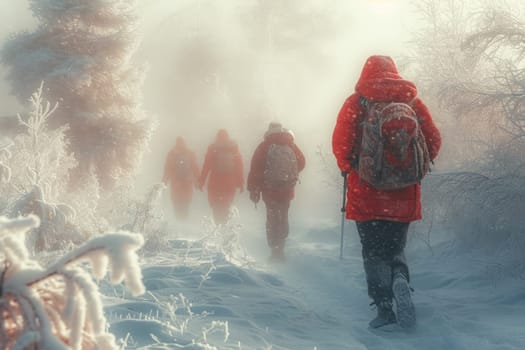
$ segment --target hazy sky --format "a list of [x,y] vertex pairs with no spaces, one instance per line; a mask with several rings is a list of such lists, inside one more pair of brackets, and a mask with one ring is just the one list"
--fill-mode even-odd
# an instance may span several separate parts
[[[404,44],[409,37],[409,27],[406,21],[409,17],[407,1],[364,1],[360,0],[320,1],[307,1],[302,3],[317,3],[324,7],[324,20],[332,23],[332,33],[316,39],[314,43],[322,54],[319,62],[311,62],[312,56],[301,56],[304,51],[315,54],[316,47],[311,48],[312,42],[306,38],[294,42],[293,52],[285,52],[281,47],[269,52],[252,55],[244,49],[252,44],[243,37],[250,24],[230,14],[244,1],[220,1],[221,11],[206,9],[191,11],[196,1],[179,1],[161,0],[144,3],[144,35],[143,44],[137,55],[140,61],[149,62],[150,68],[149,78],[145,83],[145,107],[160,119],[162,127],[152,146],[154,152],[147,160],[157,168],[174,134],[180,133],[189,137],[190,143],[202,153],[219,127],[226,127],[239,142],[247,164],[252,151],[269,121],[276,119],[295,131],[298,144],[307,150],[310,161],[315,157],[315,146],[319,144],[328,145],[337,112],[345,98],[350,94],[366,57],[371,54],[386,54],[394,56],[403,51]],[[227,52],[225,61],[233,62],[240,75],[252,74],[254,69],[263,69],[261,80],[244,87],[249,90],[263,89],[268,96],[269,111],[264,118],[255,118],[261,111],[254,111],[259,107],[254,105],[253,115],[240,113],[236,107],[244,102],[238,96],[212,96],[213,99],[230,98],[226,101],[214,101],[221,106],[210,112],[208,117],[203,117],[205,124],[180,122],[171,112],[173,107],[172,82],[169,78],[171,69],[175,70],[173,58],[173,53],[180,49],[175,38],[170,40],[169,32],[176,38],[178,33],[193,25],[199,21],[201,30],[212,35],[212,42],[217,43]],[[265,62],[254,62],[264,56]],[[191,16],[201,16],[200,21]],[[266,84],[262,89],[259,83]]]
[[[139,188],[160,181],[164,157],[177,135],[185,135],[201,160],[207,146],[213,139],[218,128],[225,127],[239,143],[247,169],[253,151],[270,121],[278,120],[295,132],[297,144],[304,150],[307,160],[307,168],[302,177],[302,193],[326,192],[320,184],[320,168],[316,150],[319,144],[330,152],[330,139],[336,116],[345,98],[351,93],[366,57],[372,54],[383,54],[395,56],[402,52],[414,26],[408,0],[350,0],[258,1],[271,9],[266,18],[249,9],[255,0],[151,0],[138,2],[142,18],[142,42],[133,60],[139,64],[146,63],[149,67],[143,91],[144,109],[160,122],[151,144],[151,150],[146,156],[139,174]],[[192,42],[192,34],[198,38],[197,48],[204,57],[210,52],[219,73],[211,75],[217,86],[212,90],[209,86],[195,94],[182,97],[194,83],[190,81],[195,74],[186,72],[177,63],[183,57],[185,62],[199,66],[187,52]],[[31,30],[35,24],[28,7],[28,2],[20,0],[0,0],[0,46],[9,34],[22,30]],[[4,77],[5,67],[0,66],[0,115],[15,114],[21,107],[8,93],[9,87]]]

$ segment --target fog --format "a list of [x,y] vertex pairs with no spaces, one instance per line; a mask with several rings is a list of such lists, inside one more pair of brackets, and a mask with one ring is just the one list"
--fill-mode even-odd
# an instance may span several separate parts
[[[319,0],[276,2],[234,0],[228,1],[183,1],[160,0],[140,3],[140,33],[142,40],[134,57],[136,64],[147,66],[147,73],[143,88],[143,107],[149,116],[156,119],[157,127],[137,175],[136,188],[139,194],[161,179],[164,160],[177,135],[185,136],[190,147],[195,150],[201,164],[206,148],[220,128],[226,128],[239,145],[247,173],[252,153],[270,121],[278,121],[295,132],[296,142],[305,153],[307,164],[297,191],[297,200],[305,209],[317,211],[320,200],[334,195],[323,183],[322,165],[316,153],[319,145],[331,154],[331,135],[340,106],[353,89],[366,57],[372,54],[384,54],[396,57],[402,54],[414,25],[407,1],[371,1]],[[0,5],[0,42],[17,31],[31,30],[35,23],[26,1],[3,1]],[[0,82],[0,100],[2,104],[2,115],[13,115],[24,107],[10,95],[8,85],[3,78]],[[2,76],[7,68],[0,66]]]
[[[115,41],[96,40],[85,46],[98,56],[93,69],[78,79],[95,95],[110,98],[131,90],[127,103],[104,110],[100,99],[93,98],[91,114],[76,114],[63,103],[64,114],[95,123],[105,137],[96,138],[83,127],[78,128],[92,155],[102,139],[109,147],[99,147],[108,169],[127,154],[138,159],[144,144],[134,147],[129,129],[115,127],[147,117],[156,123],[148,148],[134,173],[119,172],[113,179],[131,178],[133,192],[126,186],[101,186],[100,176],[111,172],[86,170],[89,180],[74,187],[68,185],[76,166],[64,127],[31,133],[31,124],[8,145],[0,129],[0,219],[36,214],[43,224],[29,232],[26,242],[33,256],[46,260],[98,234],[123,230],[143,233],[142,264],[148,295],[132,300],[125,290],[100,283],[112,333],[159,347],[158,338],[186,342],[206,332],[198,310],[214,321],[231,320],[232,337],[227,349],[258,342],[253,348],[306,348],[347,349],[355,340],[367,348],[440,349],[522,349],[524,341],[521,323],[525,309],[523,294],[525,234],[525,70],[525,5],[523,1],[401,0],[137,0],[140,19],[137,34],[140,38],[129,68],[128,49],[133,47],[133,36],[122,35]],[[402,76],[414,82],[443,138],[437,161],[422,183],[423,220],[412,223],[406,249],[418,312],[418,331],[404,334],[371,332],[366,328],[372,313],[366,297],[360,243],[353,221],[341,220],[342,180],[331,149],[331,139],[338,112],[355,85],[368,55],[392,55]],[[195,191],[188,221],[175,221],[168,193],[161,184],[165,157],[179,135],[184,137],[202,165],[206,150],[221,127],[239,144],[246,178],[254,151],[271,121],[277,121],[293,131],[307,161],[290,208],[290,234],[286,242],[287,264],[266,264],[269,252],[265,232],[266,211],[261,201],[255,209],[246,192],[236,195],[232,212],[241,214],[222,225],[214,225],[206,193]],[[25,31],[31,34],[37,23],[29,8],[30,1],[53,6],[59,3],[109,5],[122,1],[56,0],[0,0],[0,50],[12,35]],[[0,117],[22,113],[24,117],[42,114],[42,104],[30,104],[13,96],[8,67],[0,64]],[[185,317],[157,322],[145,310],[155,305],[172,310],[174,289],[196,307],[194,328],[187,332]],[[106,61],[115,57],[100,48],[109,41],[126,53],[107,66],[128,72],[144,70],[144,81],[121,79],[122,75],[104,70]],[[66,59],[53,90],[76,93],[76,77]],[[56,71],[14,54],[14,63],[29,62],[19,70],[38,84],[41,78],[28,68],[39,67],[43,77]],[[119,7],[110,25],[125,22],[132,28],[135,20]],[[52,29],[48,38],[69,50],[68,30],[58,35]],[[6,260],[3,277],[24,281],[10,271],[26,273]],[[19,87],[34,89],[28,80],[14,78]],[[115,123],[101,123],[100,115],[117,117]],[[181,334],[171,332],[182,322]],[[136,122],[138,131],[150,130]],[[109,80],[92,78],[99,73]]]
[[[36,22],[32,17],[31,13],[28,8],[28,1],[14,1],[0,1],[0,45],[2,45],[9,36],[14,34],[19,31],[24,30],[31,30],[34,26]],[[16,114],[20,110],[21,106],[10,94],[10,88],[8,84],[5,80],[6,67],[0,64],[0,116]]]
[[322,196],[332,194],[322,182],[322,167],[316,152],[319,145],[330,151],[331,135],[337,113],[345,98],[351,93],[366,57],[371,54],[386,54],[395,56],[403,52],[404,43],[408,40],[410,25],[406,22],[408,5],[403,1],[288,1],[286,5],[257,6],[255,1],[229,1],[225,2],[201,1],[158,1],[153,4],[143,4],[144,26],[143,42],[136,56],[137,62],[147,62],[149,69],[144,88],[144,106],[160,123],[151,144],[151,151],[145,158],[139,181],[145,186],[159,178],[164,158],[177,135],[183,135],[202,160],[206,148],[220,128],[226,128],[239,144],[247,172],[251,155],[271,120],[276,120],[294,131],[297,143],[305,153],[307,165],[297,189],[297,202],[315,211]]

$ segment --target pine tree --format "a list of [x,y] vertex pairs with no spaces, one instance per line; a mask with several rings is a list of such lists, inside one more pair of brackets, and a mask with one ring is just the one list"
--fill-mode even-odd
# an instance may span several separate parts
[[72,184],[79,183],[92,171],[104,187],[109,188],[118,180],[133,173],[139,162],[151,132],[151,121],[145,116],[140,104],[140,89],[143,78],[143,71],[132,63],[131,58],[138,44],[136,1],[104,0],[30,0],[30,7],[39,24],[33,32],[18,33],[7,41],[1,52],[1,59],[9,68],[8,78],[12,85],[12,93],[23,101],[44,81],[47,88],[46,98],[51,101],[60,101],[61,108],[53,119],[54,127],[69,124],[68,134],[71,149],[79,164],[71,176]]

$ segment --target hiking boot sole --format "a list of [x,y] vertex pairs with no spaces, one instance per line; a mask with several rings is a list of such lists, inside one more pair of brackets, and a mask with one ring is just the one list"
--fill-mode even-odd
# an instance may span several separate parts
[[394,300],[395,298],[397,309],[397,321],[400,327],[404,329],[410,329],[416,326],[416,318],[415,309],[414,305],[412,301],[410,288],[407,282],[404,279],[400,281],[394,281],[393,288]]
[[377,332],[376,334],[388,333],[392,333],[400,330],[400,326],[396,323],[391,323],[380,327],[374,328],[369,325],[368,330],[372,332]]
[[388,328],[389,326],[394,325],[396,324],[396,320],[379,320],[375,319],[370,322],[369,323],[369,328],[374,329]]

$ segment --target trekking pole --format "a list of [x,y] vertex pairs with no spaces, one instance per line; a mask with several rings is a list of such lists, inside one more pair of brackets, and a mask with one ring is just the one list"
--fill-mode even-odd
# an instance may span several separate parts
[[347,172],[342,172],[342,175],[344,179],[343,184],[343,198],[341,210],[341,226],[340,247],[340,255],[339,257],[341,261],[343,258],[344,232],[345,213],[346,211],[346,203],[347,181]]

